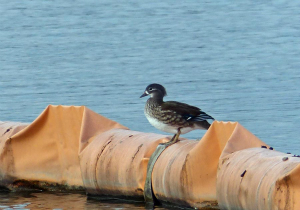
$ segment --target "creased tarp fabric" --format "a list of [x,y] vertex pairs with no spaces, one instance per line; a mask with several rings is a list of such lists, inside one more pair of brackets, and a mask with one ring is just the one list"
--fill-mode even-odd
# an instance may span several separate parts
[[[245,139],[246,143],[237,146],[230,144],[227,146],[232,150],[247,147],[259,147],[265,144],[247,130],[237,123],[214,122],[201,141],[188,140],[183,138],[177,143],[168,147],[157,160],[152,173],[152,181],[154,193],[159,200],[196,207],[211,206],[216,206],[216,177],[219,158],[228,141],[235,142],[238,137],[235,135],[242,135]],[[112,129],[93,137],[93,141],[80,153],[80,159],[83,181],[87,191],[90,194],[142,197],[143,193],[148,161],[158,144],[169,141],[170,137],[156,134],[143,133],[129,130]]]
[[80,167],[78,154],[80,149],[82,149],[91,141],[90,137],[113,128],[127,128],[94,112],[83,106],[55,106],[49,105],[36,120],[27,126],[17,123],[11,123],[11,125],[4,124],[0,124],[2,133],[11,127],[21,130],[17,133],[11,132],[2,136],[0,146],[0,184],[5,185],[10,184],[16,180],[43,181],[51,183],[55,183],[72,187],[83,186]]
[[11,181],[11,180],[8,175],[8,171],[12,170],[14,159],[13,160],[12,154],[10,150],[6,145],[10,142],[9,138],[20,131],[27,127],[28,125],[27,123],[13,122],[4,122],[0,121],[0,185],[4,186],[8,185]]
[[143,194],[148,162],[150,157],[155,150],[158,144],[166,142],[170,140],[170,138],[163,135],[139,132],[121,129],[112,129],[96,136],[95,136],[93,140],[80,155],[80,161],[82,169],[82,174],[83,180],[87,193],[97,195],[104,195],[127,196],[138,198],[143,198]]
[[[10,184],[16,180],[41,181],[60,184],[73,188],[84,186],[89,194],[99,195],[126,196],[142,198],[146,176],[147,166],[150,157],[159,143],[170,141],[170,136],[132,131],[120,124],[104,117],[83,106],[54,106],[50,105],[44,111],[32,124],[8,122],[0,122],[0,185],[5,186]],[[251,167],[255,166],[263,171],[264,163],[270,161],[269,165],[275,164],[278,159],[277,152],[259,148],[263,145],[268,146],[238,123],[224,122],[215,121],[200,141],[188,140],[180,137],[180,142],[170,146],[161,154],[153,168],[152,177],[153,190],[155,195],[159,200],[194,207],[216,206],[218,200],[221,207],[228,204],[229,208],[236,205],[225,199],[218,193],[227,189],[224,195],[233,196],[237,195],[234,190],[249,188],[249,192],[256,189],[250,183],[239,187],[242,170],[247,170],[244,179],[251,175]],[[286,209],[283,198],[294,198],[287,204],[296,203],[295,199],[299,194],[299,166],[296,158],[293,164],[289,165],[288,170],[274,170],[279,176],[260,183],[266,186],[274,180],[270,186],[277,190],[272,191],[272,199],[265,200],[269,205],[282,206]],[[255,150],[262,151],[262,155],[253,157],[253,161],[257,157],[257,162],[238,161],[251,156]],[[235,199],[246,198],[240,202],[248,203],[255,202],[251,196],[241,197]],[[228,160],[237,163],[228,167]],[[254,174],[254,170],[253,176],[263,177],[263,173]],[[261,196],[265,196],[268,191],[261,191]],[[232,184],[234,185],[232,191],[228,190]],[[244,164],[252,162],[245,168]]]
[[225,152],[232,152],[240,149],[252,147],[260,147],[266,143],[264,143],[238,123],[224,122],[215,121],[200,141],[185,140],[168,147],[162,154],[155,164],[153,171],[153,185],[154,193],[158,199],[199,208],[208,206],[213,207],[217,203],[216,192],[216,178],[219,159],[225,147],[227,148]]
[[220,165],[218,173],[217,190],[217,196],[220,208],[222,209],[249,210],[296,210],[300,209],[300,157],[293,157],[293,155],[262,148],[251,148],[235,152],[220,159]]

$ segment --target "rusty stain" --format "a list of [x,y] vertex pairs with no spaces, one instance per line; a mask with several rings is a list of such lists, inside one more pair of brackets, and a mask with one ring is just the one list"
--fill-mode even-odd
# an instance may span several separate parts
[[288,210],[292,209],[290,207],[290,196],[289,198],[290,194],[290,190],[289,183],[288,183],[290,179],[287,175],[283,180],[285,183],[284,183],[286,186],[286,204],[284,210]]
[[134,135],[129,135],[129,137],[132,137]]
[[138,188],[134,191],[137,193],[143,193],[145,191],[143,189],[139,188]]
[[[111,137],[110,140],[104,145],[103,146],[101,149],[101,150],[97,156],[96,162],[96,166],[97,165],[100,158],[100,157],[107,146],[112,142]],[[97,178],[96,180],[95,178],[94,182],[96,190],[100,190],[98,186]],[[95,172],[94,177],[97,177],[97,166]]]
[[63,190],[83,190],[83,187],[71,186],[69,185],[65,182],[58,184],[60,183],[55,183],[42,181],[36,180],[29,180],[19,179],[21,180],[16,180],[11,184],[8,186],[10,190],[25,190],[23,189],[32,190],[58,190],[56,189]]
[[188,184],[188,173],[187,164],[189,157],[189,155],[187,155],[185,159],[184,164],[183,163],[180,175],[181,191],[181,192],[185,192],[186,190],[190,190],[186,188],[188,187],[186,186],[190,186]]
[[[108,144],[109,144],[113,141],[115,136],[114,135],[114,134],[110,136],[107,143],[106,144],[105,146],[104,144],[104,148],[108,146]],[[117,145],[116,143],[114,146],[109,148],[109,151],[112,151]],[[101,154],[103,151],[102,149]]]
[[132,158],[132,162],[134,160],[141,147],[144,145],[143,144],[139,145],[139,146],[137,150]]
[[113,149],[115,149],[116,146],[117,148],[117,144],[114,144],[113,146],[109,148],[110,153]]
[[293,197],[290,197],[291,191],[290,193],[290,188],[289,184],[290,182],[290,178],[289,176],[285,176],[283,179],[276,183],[276,184],[278,187],[276,188],[277,192],[276,194],[280,195],[278,197],[284,198],[283,200],[279,199],[278,200],[278,204],[279,206],[283,204],[280,203],[284,203],[284,207],[280,209],[287,210],[288,210],[292,209],[293,201]]
[[228,160],[230,159],[228,158],[224,158],[222,161],[222,165]]
[[203,210],[206,210],[219,209],[218,203],[215,201],[205,201],[201,202],[196,202],[197,206],[201,206],[199,207]]
[[98,161],[98,160],[105,149],[112,141],[113,140],[109,140],[105,145],[104,144],[100,152],[97,157],[97,163]]

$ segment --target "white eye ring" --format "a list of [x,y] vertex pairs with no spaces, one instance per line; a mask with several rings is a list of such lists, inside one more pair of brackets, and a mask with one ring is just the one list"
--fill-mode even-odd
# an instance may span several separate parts
[[151,87],[149,87],[149,90],[152,91],[154,89]]

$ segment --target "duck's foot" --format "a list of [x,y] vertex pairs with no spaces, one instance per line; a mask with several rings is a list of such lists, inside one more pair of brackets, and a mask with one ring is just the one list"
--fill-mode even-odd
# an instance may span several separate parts
[[179,127],[178,131],[172,138],[169,142],[163,143],[163,145],[168,146],[174,144],[179,141],[179,136],[181,133],[181,132]]

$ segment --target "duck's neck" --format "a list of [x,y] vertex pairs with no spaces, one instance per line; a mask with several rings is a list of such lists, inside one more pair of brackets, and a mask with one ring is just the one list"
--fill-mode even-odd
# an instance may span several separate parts
[[156,94],[152,95],[150,99],[148,99],[155,103],[159,104],[159,105],[163,103],[163,96],[160,94]]

